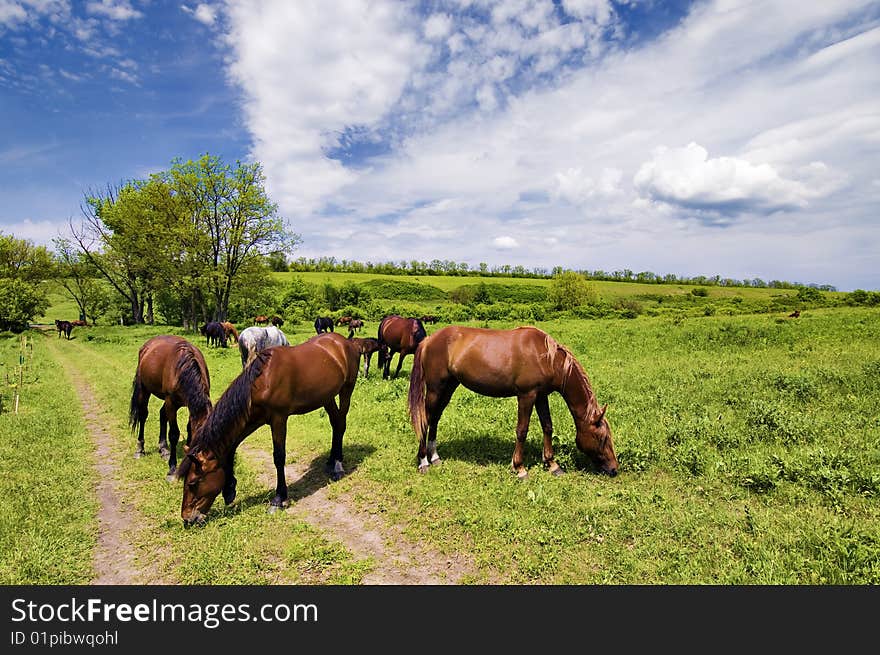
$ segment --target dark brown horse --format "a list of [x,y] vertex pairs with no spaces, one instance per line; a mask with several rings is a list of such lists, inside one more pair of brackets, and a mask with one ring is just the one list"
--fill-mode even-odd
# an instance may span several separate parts
[[391,361],[395,353],[400,353],[394,377],[396,379],[400,371],[404,357],[409,354],[414,354],[419,344],[426,336],[426,331],[421,321],[415,318],[404,318],[398,315],[390,315],[383,318],[378,329],[378,340],[388,348],[388,355],[381,364],[383,368],[383,380],[389,377]]
[[356,344],[363,359],[363,374],[364,378],[368,377],[369,370],[371,359],[374,353],[379,352],[380,367],[388,357],[387,347],[374,338],[363,338],[355,337],[350,339]]
[[164,401],[160,413],[159,453],[169,462],[169,479],[173,479],[177,462],[176,448],[180,434],[177,419],[177,411],[182,407],[188,407],[187,444],[191,439],[191,435],[205,419],[211,410],[209,373],[202,352],[187,340],[173,335],[161,335],[149,339],[139,350],[137,367],[133,382],[130,409],[130,427],[138,432],[138,442],[135,458],[144,456],[144,428],[148,413],[148,404],[152,395]]
[[185,480],[181,513],[185,525],[203,522],[215,498],[221,490],[227,505],[234,500],[236,481],[232,470],[235,450],[244,439],[262,425],[270,424],[273,440],[273,459],[277,473],[276,493],[269,507],[273,509],[287,505],[288,491],[284,473],[288,416],[296,414],[304,414],[323,408],[328,415],[332,428],[332,445],[326,471],[334,481],[344,475],[342,445],[350,402],[358,374],[359,351],[355,344],[336,333],[317,335],[297,346],[279,346],[263,350],[226,389],[200,431],[194,435],[193,443],[181,464],[180,474]]
[[73,324],[69,321],[65,320],[60,320],[56,319],[55,323],[59,338],[64,334],[67,339],[70,340],[70,336],[73,328]]
[[284,324],[284,320],[279,316],[277,315],[273,315],[271,319],[271,321],[272,325],[276,327],[280,327]]
[[429,466],[440,461],[436,448],[437,426],[441,415],[459,384],[477,393],[492,397],[518,397],[518,418],[512,468],[519,478],[528,477],[523,461],[523,449],[533,408],[537,411],[543,431],[543,458],[545,466],[555,474],[564,472],[555,461],[552,443],[552,426],[548,395],[558,391],[563,397],[575,422],[577,447],[589,456],[600,471],[613,476],[617,474],[618,466],[609,425],[605,417],[607,406],[600,408],[583,367],[571,353],[543,331],[533,327],[522,327],[511,330],[494,330],[449,325],[424,340],[416,351],[410,380],[409,407],[413,426],[419,438],[418,458],[419,472],[425,472]]
[[364,326],[364,321],[356,318],[352,318],[348,324],[349,329],[348,338],[352,339],[356,331],[360,331]]

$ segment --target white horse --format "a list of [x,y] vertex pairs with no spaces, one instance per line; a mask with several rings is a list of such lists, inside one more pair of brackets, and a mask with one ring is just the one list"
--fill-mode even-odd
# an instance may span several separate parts
[[243,370],[254,359],[257,353],[270,347],[281,345],[285,346],[290,345],[285,335],[278,327],[274,326],[262,327],[255,326],[244,329],[239,335],[238,342]]

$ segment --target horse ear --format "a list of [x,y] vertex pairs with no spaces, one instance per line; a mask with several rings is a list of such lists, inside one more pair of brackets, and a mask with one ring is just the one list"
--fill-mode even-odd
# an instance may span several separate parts
[[594,415],[592,422],[596,424],[600,424],[604,417],[608,407],[607,403],[597,411]]

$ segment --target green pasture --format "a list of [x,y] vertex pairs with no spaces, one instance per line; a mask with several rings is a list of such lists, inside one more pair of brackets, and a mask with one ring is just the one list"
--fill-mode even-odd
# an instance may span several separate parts
[[[356,386],[344,444],[347,477],[329,486],[329,494],[402,529],[404,536],[442,554],[465,553],[477,567],[465,583],[570,584],[874,584],[880,582],[880,316],[878,309],[839,307],[805,310],[797,320],[775,313],[687,316],[641,315],[636,319],[582,320],[571,318],[535,323],[573,351],[586,368],[599,401],[606,404],[621,468],[617,478],[600,477],[573,445],[574,425],[560,396],[551,397],[557,457],[569,473],[556,479],[542,469],[540,428],[534,416],[526,451],[529,479],[521,483],[510,472],[516,417],[516,399],[490,399],[459,388],[439,425],[438,450],[445,463],[420,476],[416,467],[416,442],[405,405],[412,357],[406,359],[399,380],[382,380],[374,359],[369,378]],[[64,381],[60,362],[80,369],[95,390],[118,442],[113,455],[133,525],[139,565],[182,583],[263,583],[358,584],[376,563],[355,558],[331,532],[320,533],[288,512],[267,514],[274,473],[267,427],[246,439],[237,459],[238,499],[230,508],[217,499],[205,528],[185,530],[180,519],[181,484],[165,482],[165,465],[156,452],[158,401],[153,399],[147,429],[147,458],[132,459],[135,442],[125,423],[138,347],[150,336],[179,328],[100,326],[75,329],[70,342],[49,334],[33,334],[35,357],[44,371],[32,385],[32,424],[10,414],[6,397],[1,421],[5,498],[41,487],[46,500],[22,499],[3,506],[1,570],[6,581],[88,582],[88,552],[95,535],[94,498],[89,498],[89,448],[76,398]],[[329,422],[322,411],[289,418],[288,462],[322,466],[330,446]],[[201,336],[186,334],[207,356],[215,401],[241,368],[236,349],[207,348]],[[47,480],[32,471],[33,453],[50,448],[56,474]],[[283,327],[292,344],[306,340],[315,330],[305,323]],[[42,556],[53,562],[54,577],[19,564]],[[304,482],[288,479],[294,501],[314,490]],[[18,352],[16,336],[5,340],[3,353]],[[480,321],[493,327],[513,327],[516,322]],[[24,524],[34,536],[23,543],[18,538]],[[364,333],[373,336],[376,322],[368,322]],[[64,540],[51,538],[62,524]]]

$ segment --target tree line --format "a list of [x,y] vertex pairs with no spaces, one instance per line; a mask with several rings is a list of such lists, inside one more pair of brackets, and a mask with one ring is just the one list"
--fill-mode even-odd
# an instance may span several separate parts
[[701,275],[690,277],[670,273],[660,274],[648,271],[635,272],[629,269],[607,271],[600,269],[573,269],[556,266],[551,269],[536,267],[528,269],[524,266],[507,264],[490,266],[482,261],[476,267],[464,262],[434,259],[430,262],[410,260],[379,262],[363,262],[332,257],[309,258],[299,257],[289,262],[281,252],[269,254],[268,262],[273,271],[365,273],[418,276],[456,276],[534,278],[553,279],[566,272],[574,272],[588,280],[659,284],[675,284],[705,286],[798,289],[805,286],[823,291],[837,291],[836,287],[826,284],[792,282],[779,280],[766,281],[760,278],[735,279],[718,275],[710,276]]

